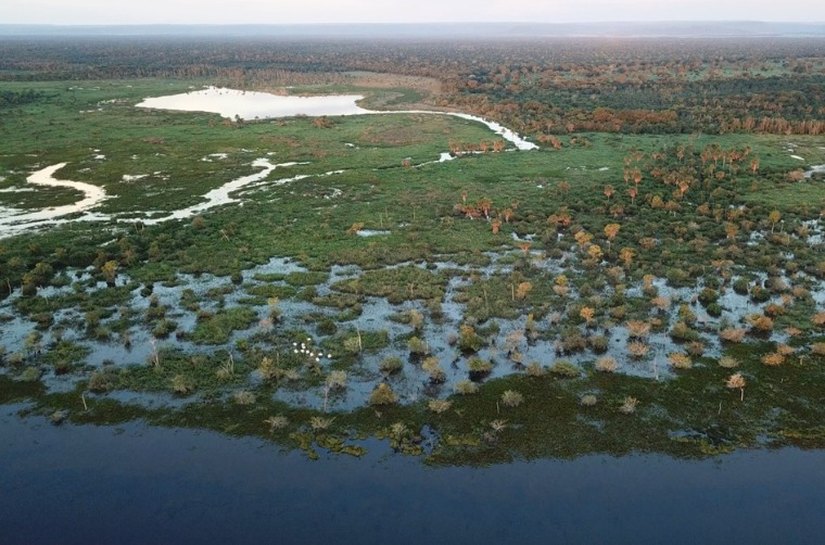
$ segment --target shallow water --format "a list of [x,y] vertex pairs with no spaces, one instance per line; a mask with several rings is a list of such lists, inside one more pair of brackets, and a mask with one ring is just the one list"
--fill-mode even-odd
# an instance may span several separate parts
[[[108,197],[103,188],[92,184],[58,179],[53,176],[67,164],[59,163],[36,171],[26,178],[28,183],[37,186],[71,188],[83,194],[82,199],[69,205],[50,207],[34,211],[23,211],[0,207],[0,238],[16,235],[25,232],[57,224],[56,219],[74,214],[85,213],[81,219],[87,221],[106,221],[108,217],[91,214],[87,212],[96,207]],[[21,188],[22,191],[30,188]]]
[[205,89],[174,95],[147,98],[136,106],[142,108],[153,109],[216,113],[226,118],[239,118],[249,120],[261,118],[290,117],[299,115],[316,116],[334,116],[363,114],[369,111],[357,106],[356,102],[364,98],[360,95],[292,96],[283,96],[262,92],[244,91],[213,87],[209,87]]
[[705,461],[682,461],[656,455],[638,455],[616,458],[594,454],[573,460],[523,461],[483,468],[424,466],[419,459],[396,456],[382,443],[370,441],[365,459],[323,456],[315,463],[298,453],[281,454],[276,446],[257,439],[237,439],[206,431],[154,428],[135,422],[116,428],[85,426],[53,427],[40,418],[21,419],[7,415],[13,408],[4,406],[0,418],[0,525],[3,543],[10,545],[117,543],[122,545],[151,543],[206,544],[254,542],[287,544],[452,543],[588,543],[637,544],[821,543],[825,520],[825,451],[746,451]]

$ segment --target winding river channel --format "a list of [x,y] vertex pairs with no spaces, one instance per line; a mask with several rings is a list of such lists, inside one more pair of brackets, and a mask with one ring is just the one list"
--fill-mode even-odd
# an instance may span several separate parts
[[[228,119],[269,119],[302,115],[331,116],[394,114],[412,114],[445,115],[483,124],[518,150],[527,151],[538,149],[536,145],[499,123],[466,113],[417,110],[391,111],[371,111],[356,105],[364,97],[360,95],[284,96],[267,93],[209,87],[202,90],[168,96],[148,98],[136,105],[141,108],[181,111],[198,111],[216,113]],[[103,188],[89,183],[57,179],[56,175],[67,163],[61,163],[43,168],[31,174],[27,179],[28,184],[75,189],[82,194],[82,199],[72,204],[31,211],[0,208],[0,238],[31,232],[70,221],[118,221],[117,216],[91,212],[109,197]],[[215,207],[238,202],[231,194],[249,185],[266,180],[274,170],[298,165],[294,162],[274,164],[264,157],[253,162],[252,166],[263,170],[230,181],[203,196],[203,202],[161,216],[143,220],[146,225],[189,218]],[[307,178],[340,174],[340,169],[317,175],[298,175],[268,182],[277,185]],[[454,157],[445,151],[438,159],[424,164],[444,162]]]

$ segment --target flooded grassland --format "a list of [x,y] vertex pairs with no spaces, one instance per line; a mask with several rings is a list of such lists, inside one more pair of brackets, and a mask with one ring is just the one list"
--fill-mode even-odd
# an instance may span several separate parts
[[[138,419],[163,426],[207,428],[232,435],[253,435],[317,458],[327,451],[364,456],[364,437],[384,438],[395,451],[423,456],[433,464],[480,464],[511,459],[650,452],[697,458],[745,447],[824,446],[825,306],[823,227],[822,142],[814,138],[730,135],[715,137],[582,135],[566,138],[561,149],[537,146],[495,122],[459,113],[413,111],[371,112],[356,105],[357,92],[324,100],[207,88],[194,91],[176,82],[106,83],[93,88],[53,88],[41,102],[13,114],[1,130],[18,135],[0,156],[0,323],[0,401],[60,422],[116,424]],[[71,141],[60,132],[71,126],[84,136]]]

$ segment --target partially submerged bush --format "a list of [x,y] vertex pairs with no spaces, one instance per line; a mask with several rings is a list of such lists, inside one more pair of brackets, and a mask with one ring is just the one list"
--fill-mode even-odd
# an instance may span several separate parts
[[600,372],[608,373],[612,373],[617,371],[618,365],[616,361],[613,357],[609,356],[605,356],[598,359],[595,364],[595,369]]
[[690,369],[692,366],[692,361],[690,356],[686,354],[680,353],[672,353],[668,355],[668,361],[671,367],[675,369]]
[[403,367],[403,363],[401,359],[397,357],[391,356],[392,357],[387,357],[382,360],[379,365],[379,370],[383,373],[388,374],[393,374],[401,371]]
[[469,361],[468,366],[470,377],[475,379],[482,378],[490,374],[493,368],[492,363],[477,357],[474,357]]
[[375,406],[391,405],[397,403],[398,399],[389,384],[385,383],[381,383],[372,392],[369,399],[369,404]]
[[462,380],[456,384],[455,388],[455,392],[460,395],[470,395],[474,394],[478,392],[479,388],[478,384],[469,380]]
[[581,373],[580,369],[575,365],[568,361],[564,360],[558,360],[550,369],[550,373],[561,378],[578,378]]

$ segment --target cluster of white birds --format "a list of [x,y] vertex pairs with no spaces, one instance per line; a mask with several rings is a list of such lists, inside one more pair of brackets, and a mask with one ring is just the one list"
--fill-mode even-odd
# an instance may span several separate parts
[[[324,358],[324,353],[319,350],[317,352],[311,348],[312,339],[307,337],[306,342],[301,343],[293,342],[293,353],[303,355],[312,360],[313,358],[316,363],[320,363],[322,358]],[[326,354],[326,359],[332,359],[332,354]]]

